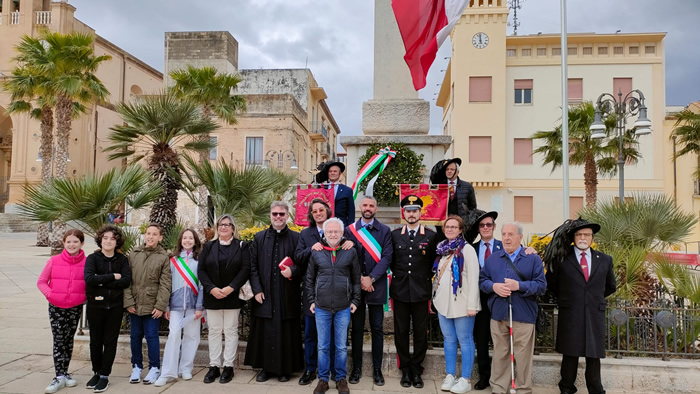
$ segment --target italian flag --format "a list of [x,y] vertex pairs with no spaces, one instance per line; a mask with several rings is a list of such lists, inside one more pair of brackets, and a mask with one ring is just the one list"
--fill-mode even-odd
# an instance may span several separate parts
[[406,51],[404,58],[409,68],[416,91],[425,87],[427,73],[435,58],[438,49],[449,35],[452,29],[459,19],[470,0],[392,0],[392,6],[404,44]]

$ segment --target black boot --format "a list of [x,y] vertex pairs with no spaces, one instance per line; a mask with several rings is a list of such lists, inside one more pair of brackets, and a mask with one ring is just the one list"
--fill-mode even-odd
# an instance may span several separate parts
[[386,383],[385,382],[383,375],[380,368],[374,368],[373,375],[374,384],[378,386],[382,386]]
[[220,372],[219,367],[215,366],[210,366],[208,371],[204,378],[204,383],[211,383],[217,379],[220,375]]

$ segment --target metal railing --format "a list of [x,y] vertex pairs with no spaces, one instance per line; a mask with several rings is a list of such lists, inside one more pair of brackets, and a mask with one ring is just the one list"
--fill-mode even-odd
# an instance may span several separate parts
[[323,122],[319,121],[313,121],[311,127],[311,133],[314,134],[319,134],[323,135],[327,140],[328,136],[328,131]]
[[700,179],[694,181],[694,195],[698,196],[699,194],[700,196]]
[[15,24],[19,24],[20,22],[20,11],[10,12],[10,24],[14,25]]
[[36,13],[35,24],[40,25],[47,25],[51,24],[51,11],[37,11]]

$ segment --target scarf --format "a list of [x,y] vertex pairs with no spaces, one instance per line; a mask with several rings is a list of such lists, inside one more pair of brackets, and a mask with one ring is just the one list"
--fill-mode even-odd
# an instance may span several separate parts
[[439,262],[443,256],[449,256],[450,254],[454,254],[454,256],[451,269],[453,294],[456,295],[458,289],[462,287],[462,277],[461,273],[463,269],[464,261],[464,257],[462,251],[466,244],[466,242],[461,234],[451,241],[446,239],[439,243],[437,247],[437,256],[433,265],[433,271],[437,273]]
[[332,260],[333,264],[335,264],[337,251],[341,249],[341,245],[340,244],[334,248],[330,247],[331,246],[322,245],[322,247],[326,250],[331,252],[332,256]]

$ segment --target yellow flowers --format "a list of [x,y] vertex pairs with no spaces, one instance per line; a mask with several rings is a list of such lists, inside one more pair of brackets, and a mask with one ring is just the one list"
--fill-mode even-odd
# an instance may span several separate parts
[[[254,226],[256,227],[251,227],[238,231],[239,239],[249,242],[253,240],[255,234],[268,228],[268,226]],[[293,225],[288,226],[292,231],[299,232],[304,228],[303,226]]]

